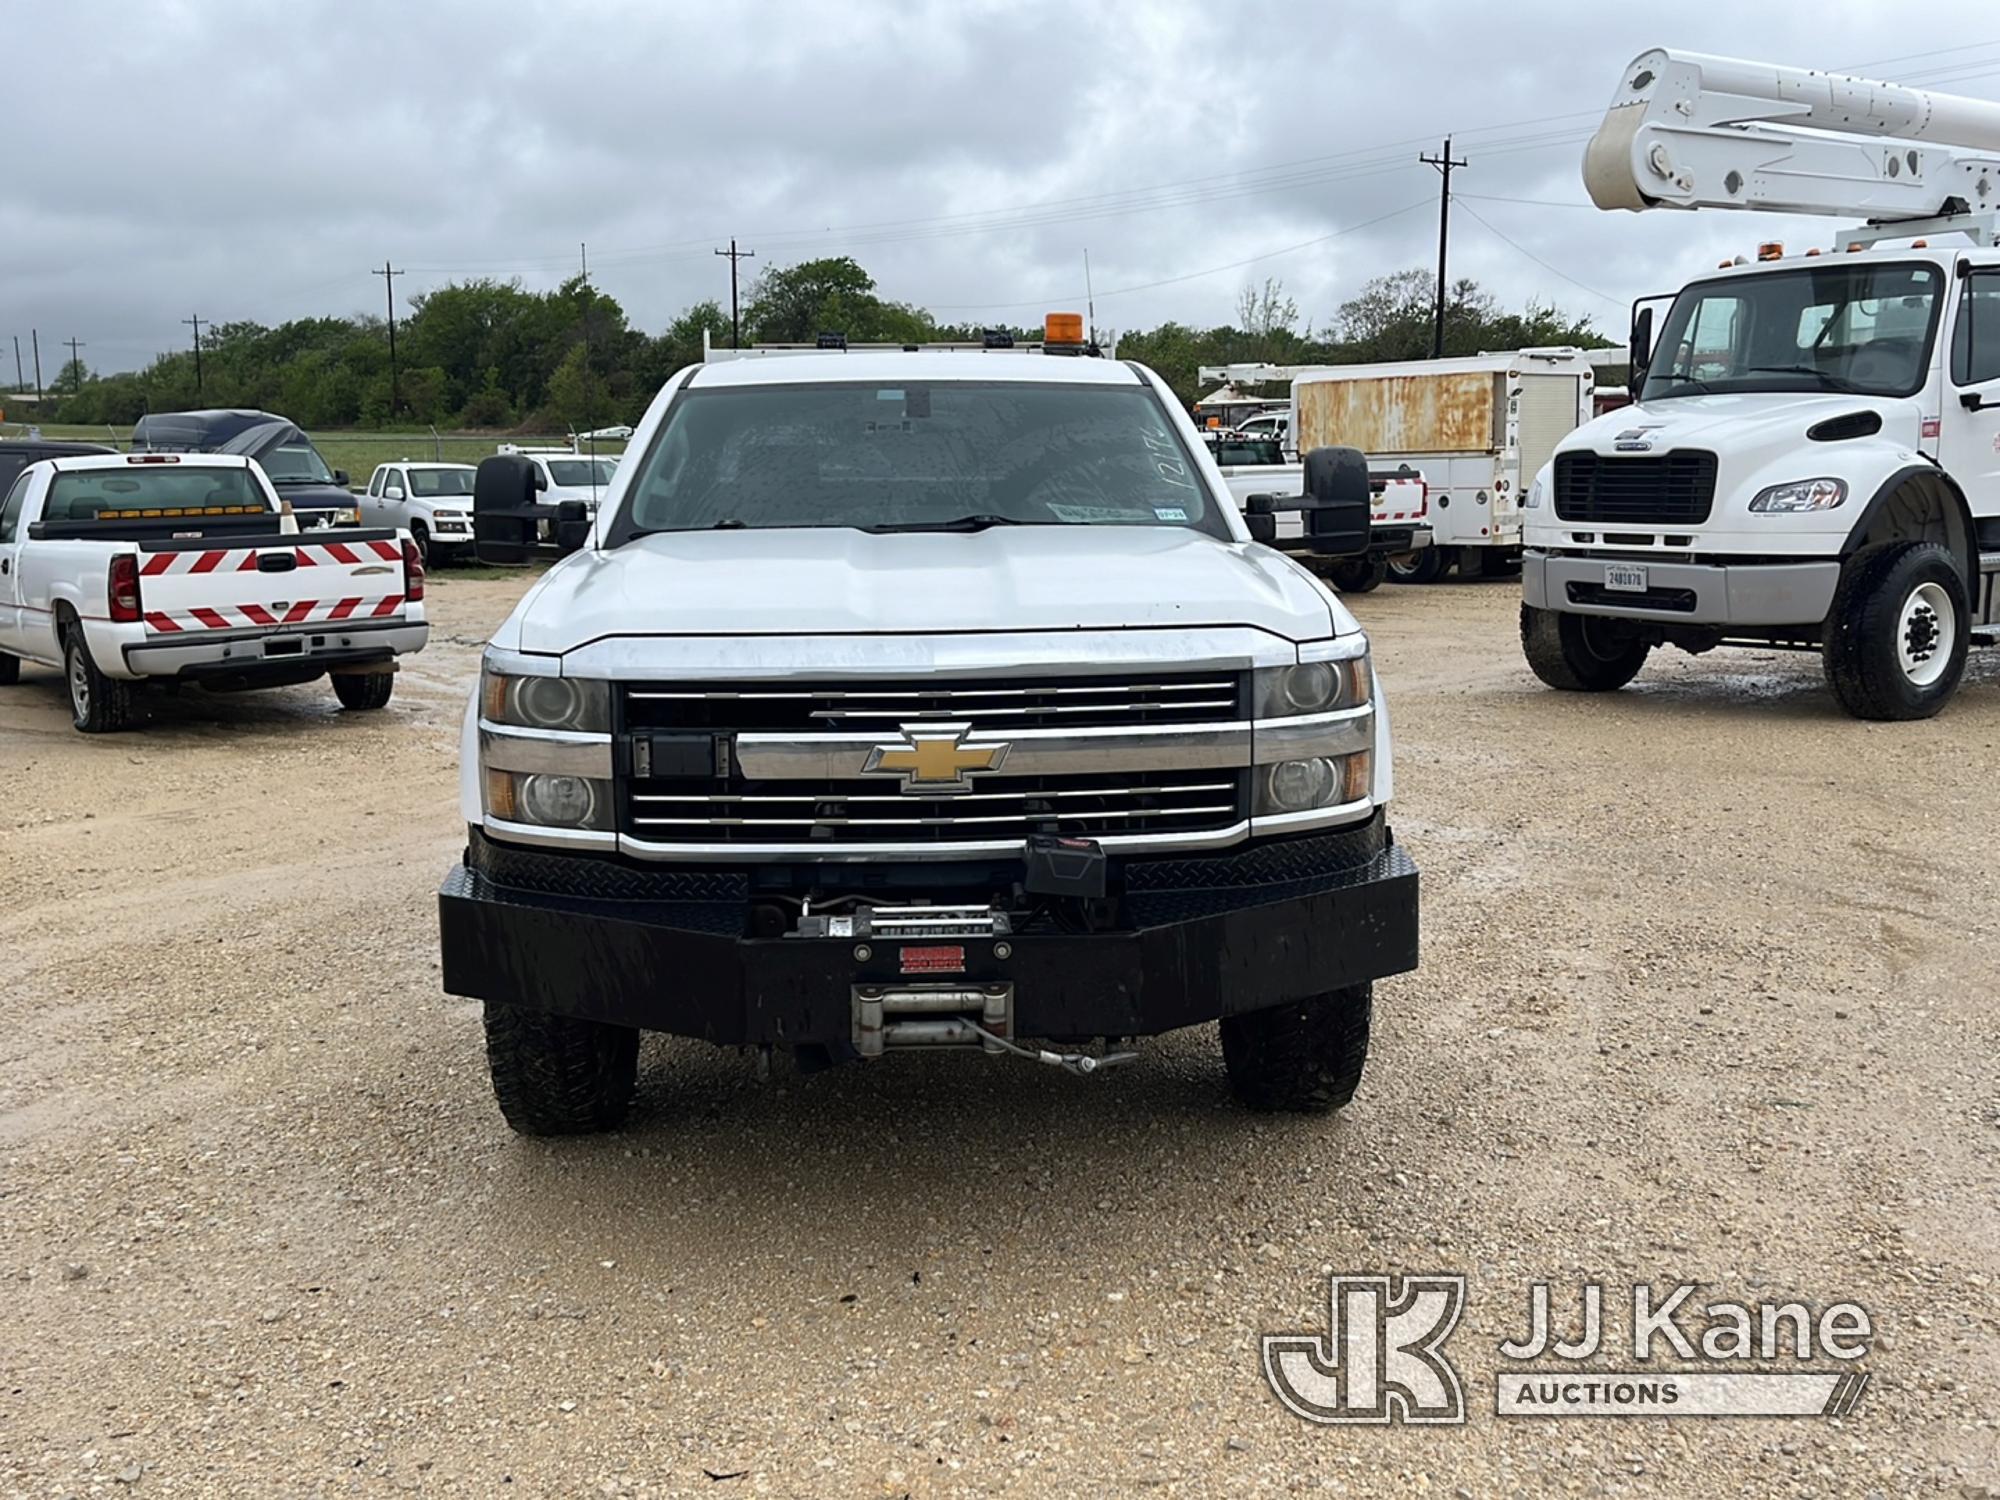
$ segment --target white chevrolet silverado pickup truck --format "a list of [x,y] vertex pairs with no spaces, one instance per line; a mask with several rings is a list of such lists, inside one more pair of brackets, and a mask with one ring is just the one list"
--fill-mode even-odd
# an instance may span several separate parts
[[[1251,1107],[1321,1111],[1346,1102],[1363,1070],[1373,980],[1417,965],[1417,874],[1389,831],[1390,728],[1365,636],[1336,597],[1299,565],[1251,538],[1276,518],[1240,516],[1196,431],[1157,376],[1138,365],[1040,347],[1002,352],[803,353],[706,364],[676,374],[644,416],[583,549],[548,571],[493,636],[463,732],[461,803],[470,843],[440,892],[444,989],[483,1001],[492,1084],[510,1126],[537,1135],[609,1128],[627,1109],[642,1029],[794,1054],[806,1066],[947,1045],[1028,1056],[1084,1074],[1130,1054],[1074,1050],[1218,1020],[1229,1081]],[[1296,507],[1327,549],[1365,546],[1368,475],[1358,453],[1311,453]],[[532,540],[535,482],[518,456],[481,464],[474,523],[487,561],[517,557]]]
[[425,645],[424,572],[406,533],[367,530],[299,534],[258,465],[248,458],[210,454],[134,453],[49,459],[26,466],[0,502],[0,685],[17,682],[22,660],[60,667],[65,674],[76,728],[89,734],[123,729],[133,717],[138,686],[187,684],[222,691],[302,684],[330,675],[340,704],[351,709],[380,709],[391,697],[397,658]]

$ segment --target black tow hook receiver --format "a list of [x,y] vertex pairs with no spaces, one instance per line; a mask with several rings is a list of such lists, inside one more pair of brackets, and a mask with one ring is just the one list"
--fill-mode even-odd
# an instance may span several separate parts
[[1106,895],[1106,859],[1098,841],[1047,835],[1031,835],[1026,844],[1024,888],[1029,894],[1096,899]]

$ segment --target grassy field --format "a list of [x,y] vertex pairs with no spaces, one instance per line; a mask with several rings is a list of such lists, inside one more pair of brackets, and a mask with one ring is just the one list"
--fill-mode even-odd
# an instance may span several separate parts
[[[402,460],[474,463],[494,453],[503,441],[530,447],[568,447],[567,436],[526,436],[498,433],[448,433],[434,439],[430,431],[408,432],[329,430],[311,434],[314,444],[331,467],[346,472],[352,488],[363,489],[377,464]],[[122,447],[129,443],[131,429],[44,423],[39,430],[46,438],[104,443]],[[0,438],[25,436],[25,429],[11,423],[0,433]],[[622,453],[623,443],[599,444],[597,451],[604,454]]]

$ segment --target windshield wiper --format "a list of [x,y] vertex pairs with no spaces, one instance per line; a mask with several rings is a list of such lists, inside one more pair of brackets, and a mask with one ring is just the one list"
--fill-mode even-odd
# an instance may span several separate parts
[[1828,389],[1849,394],[1875,394],[1847,378],[1807,365],[1772,366],[1752,365],[1744,368],[1747,372],[1792,374],[1812,377],[1822,382]]
[[859,528],[872,534],[912,532],[976,532],[996,526],[1007,526],[1045,524],[993,513],[976,513],[945,521],[934,522],[881,523]]

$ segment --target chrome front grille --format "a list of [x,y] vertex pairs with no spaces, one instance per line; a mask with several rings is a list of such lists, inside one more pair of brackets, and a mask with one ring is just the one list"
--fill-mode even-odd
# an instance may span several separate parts
[[873,732],[930,719],[970,723],[976,731],[998,734],[1034,728],[1113,728],[1227,721],[1241,716],[1242,679],[1235,673],[1185,675],[1124,675],[1025,681],[966,681],[935,687],[923,681],[817,683],[754,683],[634,685],[626,691],[627,727],[694,731],[749,732]]
[[814,844],[1021,842],[1033,833],[1099,838],[1227,829],[1244,815],[1243,773],[1230,770],[1150,770],[1087,776],[981,778],[973,792],[947,796],[902,793],[883,781],[759,782],[728,786],[686,778],[634,781],[627,796],[629,829],[639,839],[667,842]]

